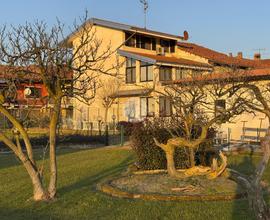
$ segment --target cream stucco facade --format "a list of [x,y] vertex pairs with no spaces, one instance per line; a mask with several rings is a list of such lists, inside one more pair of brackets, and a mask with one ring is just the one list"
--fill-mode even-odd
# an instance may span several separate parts
[[[145,119],[145,112],[150,110],[154,113],[148,116],[159,116],[160,110],[159,95],[156,93],[148,92],[155,86],[155,90],[163,90],[160,77],[160,66],[169,67],[170,80],[177,79],[179,69],[192,73],[199,74],[207,74],[211,72],[215,69],[227,69],[227,68],[211,66],[208,59],[182,50],[177,47],[176,43],[183,40],[183,38],[163,33],[150,31],[116,23],[99,20],[94,20],[91,31],[94,31],[96,39],[102,40],[102,46],[105,51],[108,46],[116,53],[107,60],[106,65],[110,66],[118,61],[124,64],[120,66],[117,77],[121,80],[120,86],[116,92],[116,97],[112,105],[108,110],[107,119],[108,123],[123,121],[135,121]],[[104,107],[101,93],[102,89],[97,89],[97,93],[89,106],[77,100],[73,101],[74,108],[73,123],[75,129],[99,129],[100,124],[104,124],[106,111]],[[250,128],[266,128],[268,125],[263,115],[259,114],[255,116],[251,114],[244,114],[234,119],[233,123],[225,123],[220,126],[220,135],[225,138],[239,140],[243,134],[243,126]],[[138,39],[134,37],[135,45],[131,46],[127,44],[127,32],[136,37],[138,34],[141,38],[146,37],[146,43],[152,48],[139,48],[144,46],[137,46]],[[141,64],[149,62],[152,66],[151,68],[152,79],[145,82],[141,82]],[[127,82],[127,59],[134,59],[135,79],[131,82]],[[166,41],[170,44],[168,53],[161,50],[162,55],[158,53],[158,48],[162,48],[161,41]],[[106,75],[101,75],[99,79],[101,83],[111,78],[111,82],[114,82],[113,77]],[[247,135],[255,135],[254,131],[245,131]],[[76,38],[72,38],[73,47],[76,47]],[[144,97],[152,97],[151,101],[144,99]],[[102,86],[110,86],[110,84],[106,84]],[[150,44],[148,39],[152,39]]]

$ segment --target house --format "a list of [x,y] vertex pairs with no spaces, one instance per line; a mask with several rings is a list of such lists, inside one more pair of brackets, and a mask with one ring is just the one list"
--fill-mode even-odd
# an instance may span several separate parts
[[[119,73],[123,79],[119,90],[115,95],[116,99],[108,114],[108,120],[115,119],[116,122],[121,121],[129,121],[140,120],[146,117],[151,117],[161,115],[171,115],[171,107],[166,99],[160,98],[163,102],[159,104],[159,97],[153,97],[150,91],[154,84],[160,87],[162,81],[169,81],[183,77],[183,74],[205,74],[212,71],[212,66],[208,64],[206,59],[198,57],[190,59],[184,58],[178,52],[177,42],[185,40],[185,36],[179,36],[155,31],[137,27],[93,18],[88,21],[93,27],[96,37],[104,42],[104,50],[109,43],[113,50],[117,48],[117,53],[121,60],[125,61],[125,65],[121,66]],[[98,121],[104,121],[105,112],[97,91],[96,98],[92,105],[88,106],[74,100],[74,126],[78,129],[87,129],[90,122],[93,123],[94,128],[98,128]],[[76,40],[72,36],[68,38],[76,47]],[[115,63],[115,60],[110,61]]]
[[[231,72],[235,70],[250,70],[270,67],[270,60],[264,60],[260,59],[260,55],[256,55],[254,60],[243,58],[240,52],[237,57],[217,52],[196,44],[187,42],[188,38],[187,32],[182,36],[175,35],[151,30],[134,26],[93,18],[88,21],[91,26],[91,30],[95,33],[97,39],[101,39],[104,45],[104,50],[109,43],[112,49],[117,51],[118,58],[126,64],[120,67],[119,74],[122,78],[121,85],[118,90],[112,95],[115,98],[114,103],[106,114],[98,90],[96,97],[90,106],[84,104],[74,99],[74,113],[73,120],[75,129],[89,129],[89,123],[96,129],[100,129],[100,124],[105,121],[113,122],[124,121],[135,121],[142,120],[147,117],[152,117],[156,116],[169,117],[174,111],[168,98],[153,92],[153,88],[158,91],[163,91],[165,82],[176,82],[191,76],[198,77],[208,75],[211,73],[222,73]],[[76,35],[72,34],[67,38],[75,48],[76,46]],[[113,58],[107,62],[109,64],[117,61]],[[108,120],[103,119],[108,116]],[[107,78],[109,76],[101,76]],[[238,134],[235,138],[239,138]]]

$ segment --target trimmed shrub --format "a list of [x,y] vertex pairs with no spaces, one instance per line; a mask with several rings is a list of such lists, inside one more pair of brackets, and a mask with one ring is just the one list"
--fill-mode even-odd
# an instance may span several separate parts
[[[133,127],[132,134],[130,138],[132,148],[135,152],[137,157],[136,165],[141,169],[145,170],[158,169],[166,169],[166,159],[165,152],[157,146],[156,146],[152,138],[156,138],[160,143],[166,143],[168,139],[172,137],[171,133],[175,133],[181,134],[180,126],[175,127],[175,120],[173,120],[173,125],[168,120],[164,119],[157,118],[152,121],[147,120],[142,123],[137,125]],[[210,161],[213,156],[212,153],[205,152],[210,149],[209,148],[213,149],[212,140],[202,144],[199,148],[195,155],[197,164],[209,165]],[[174,157],[175,161],[175,165],[177,169],[183,169],[189,167],[188,148],[176,148]],[[208,139],[214,136],[214,129],[210,129],[209,132]],[[173,126],[173,129],[166,129],[171,127]]]
[[122,125],[124,129],[124,135],[126,136],[130,136],[135,128],[138,126],[142,125],[142,122],[131,122],[125,121],[121,121],[117,123],[117,125],[116,129],[120,132],[121,128]]

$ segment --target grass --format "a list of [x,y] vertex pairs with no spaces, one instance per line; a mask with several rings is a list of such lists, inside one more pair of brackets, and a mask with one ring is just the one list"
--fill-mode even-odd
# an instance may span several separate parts
[[[43,202],[36,203],[30,200],[32,188],[28,177],[23,167],[18,162],[12,154],[6,155],[0,155],[0,220],[10,219],[14,220],[19,219],[105,219],[129,220],[136,219],[140,220],[159,219],[240,219],[252,219],[252,215],[248,209],[248,205],[246,200],[242,200],[227,202],[170,202],[134,200],[115,198],[106,195],[96,190],[96,184],[100,181],[105,178],[123,171],[134,159],[133,153],[129,150],[117,148],[99,148],[101,149],[84,150],[78,151],[63,149],[58,153],[59,176],[58,193],[58,200],[49,203]],[[230,159],[230,164],[240,170],[247,173],[254,167],[247,156],[235,156]],[[255,156],[251,162],[255,163],[259,159]],[[269,173],[264,177],[270,181]],[[49,164],[45,161],[46,166]]]

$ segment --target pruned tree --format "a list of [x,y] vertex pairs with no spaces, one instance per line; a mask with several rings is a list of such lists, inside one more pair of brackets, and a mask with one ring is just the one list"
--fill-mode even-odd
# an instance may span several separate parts
[[[247,176],[236,171],[231,169],[229,170],[232,178],[238,182],[245,187],[248,197],[250,207],[254,212],[256,219],[261,220],[270,220],[270,208],[265,200],[264,200],[262,184],[262,179],[268,164],[270,155],[270,129],[268,128],[264,138],[261,138],[260,144],[263,155],[255,170],[253,174],[249,176]],[[239,95],[240,98],[243,99],[249,113],[257,114],[260,113],[264,114],[268,120],[268,124],[270,124],[270,86],[269,82],[265,81],[257,81],[254,80],[250,81],[244,81],[238,84],[241,89]]]
[[110,44],[104,45],[103,41],[96,36],[96,32],[91,22],[88,22],[87,16],[80,20],[83,24],[79,26],[75,22],[72,28],[72,34],[68,37],[65,36],[65,26],[59,20],[54,26],[50,27],[44,22],[27,23],[24,25],[7,27],[5,26],[0,29],[0,60],[1,64],[6,66],[10,74],[14,74],[15,78],[19,75],[28,75],[39,78],[44,85],[48,93],[48,100],[52,106],[50,119],[49,132],[50,177],[47,190],[43,182],[42,174],[40,171],[34,158],[32,144],[26,129],[20,120],[7,109],[7,104],[11,101],[9,97],[11,88],[9,86],[2,90],[0,96],[0,113],[4,115],[12,123],[14,130],[14,136],[22,138],[26,147],[26,153],[22,150],[19,142],[14,143],[4,132],[0,131],[0,140],[4,142],[15,154],[20,160],[27,171],[32,181],[34,191],[33,194],[34,200],[46,200],[55,198],[57,185],[56,137],[57,135],[57,127],[61,111],[61,105],[69,97],[88,103],[95,97],[97,88],[99,88],[98,78],[104,75],[115,76],[118,72],[118,62],[108,65],[106,61],[116,56],[115,51],[111,48]]
[[114,103],[117,97],[117,92],[119,91],[121,84],[121,82],[119,78],[115,77],[114,78],[110,78],[102,80],[102,81],[100,84],[102,85],[99,92],[99,97],[102,101],[102,104],[105,110],[104,115],[104,122],[106,126],[108,123],[108,112]]
[[[226,157],[220,152],[222,164],[218,167],[215,159],[213,162],[212,167],[195,166],[195,152],[198,148],[200,144],[206,141],[208,136],[208,132],[210,128],[219,124],[230,121],[237,115],[241,114],[244,110],[243,100],[235,95],[239,88],[234,84],[229,84],[224,80],[213,80],[213,76],[205,75],[207,76],[191,77],[184,79],[176,84],[170,82],[165,85],[164,91],[158,93],[163,96],[167,97],[171,102],[174,109],[175,115],[180,121],[181,133],[172,132],[172,137],[165,143],[160,143],[155,139],[156,145],[163,149],[166,153],[168,173],[172,176],[177,177],[206,174],[210,178],[214,178],[220,175],[225,170],[227,163]],[[173,157],[176,147],[184,147],[189,149],[189,153],[190,169],[186,170],[184,174],[178,172],[175,168]]]

